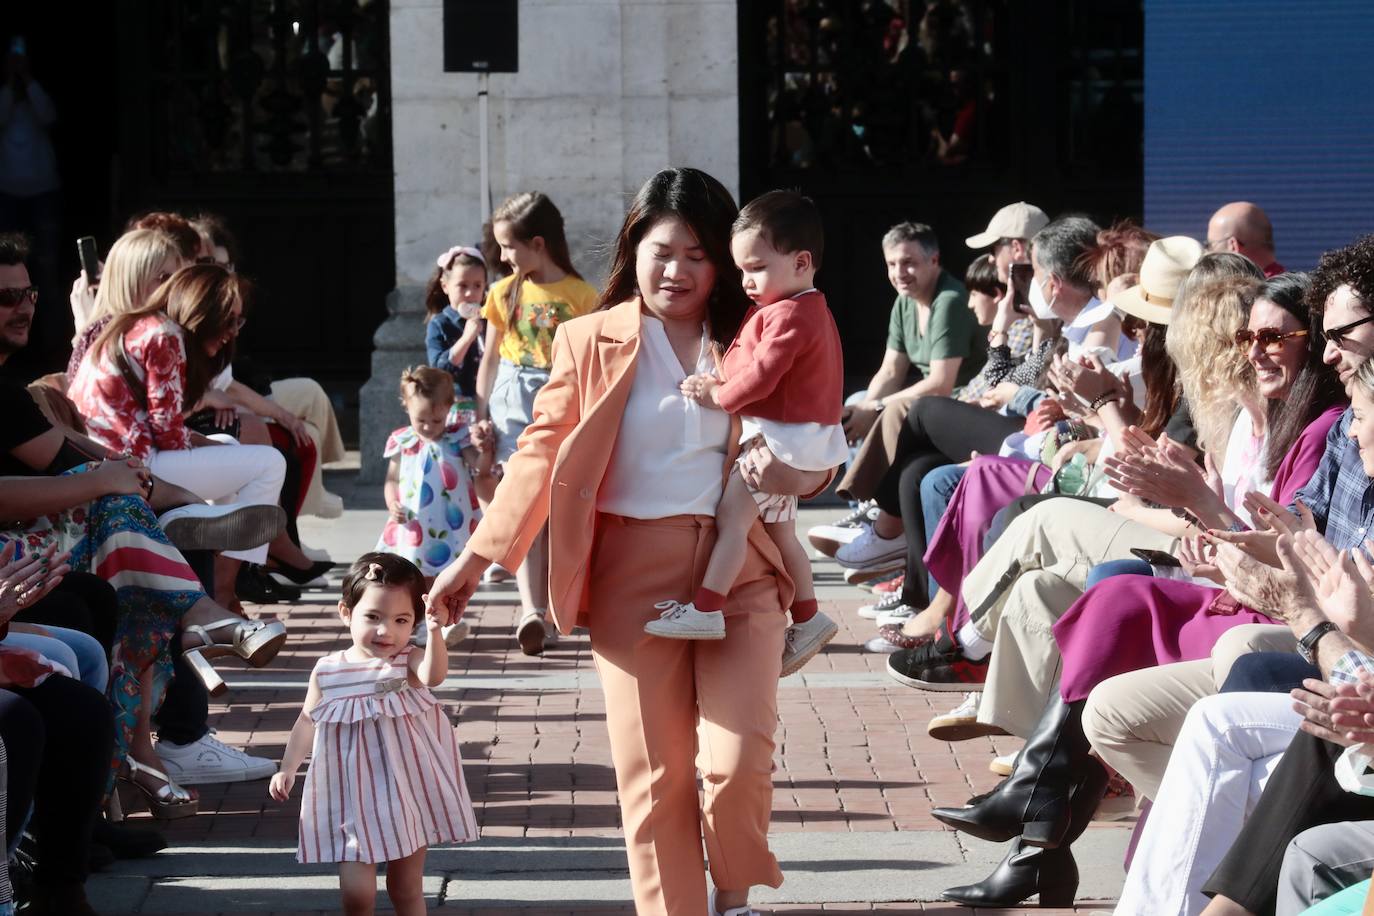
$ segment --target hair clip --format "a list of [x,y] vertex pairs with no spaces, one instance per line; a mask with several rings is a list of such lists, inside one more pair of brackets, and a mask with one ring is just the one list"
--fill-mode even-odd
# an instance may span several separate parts
[[454,246],[439,256],[437,260],[437,266],[442,269],[447,269],[451,260],[456,256],[461,254],[470,256],[478,260],[485,266],[486,262],[484,257],[478,248],[467,246]]
[[363,574],[363,578],[369,581],[378,582],[382,581],[383,577],[383,567],[379,564],[374,562],[369,564],[367,571]]

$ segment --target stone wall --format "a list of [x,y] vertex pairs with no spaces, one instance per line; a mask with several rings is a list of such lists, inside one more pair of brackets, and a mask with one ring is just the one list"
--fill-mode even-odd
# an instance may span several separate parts
[[[490,76],[489,119],[491,185],[494,203],[523,189],[547,192],[565,215],[575,265],[595,284],[605,277],[606,246],[613,240],[628,200],[648,176],[669,165],[700,167],[737,193],[739,160],[736,3],[711,0],[519,0],[520,73]],[[406,421],[394,397],[400,368],[424,360],[421,294],[439,252],[454,244],[475,242],[480,229],[477,75],[442,72],[442,0],[391,0],[392,95],[395,170],[397,289],[389,299],[392,316],[376,333],[372,377],[361,393],[362,468],[365,479],[381,480],[380,452],[386,433]]]

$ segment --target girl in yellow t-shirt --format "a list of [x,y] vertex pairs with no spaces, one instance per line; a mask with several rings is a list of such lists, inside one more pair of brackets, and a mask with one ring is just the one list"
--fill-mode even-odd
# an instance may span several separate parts
[[[489,416],[496,436],[496,462],[504,463],[516,451],[517,439],[531,421],[534,397],[548,380],[554,334],[559,323],[595,310],[598,298],[595,289],[583,280],[571,263],[562,215],[550,199],[540,192],[523,192],[505,200],[492,215],[492,230],[502,258],[515,272],[490,287],[481,315],[488,322],[484,350],[477,378],[479,416]],[[535,541],[516,576],[524,609],[516,629],[521,648],[526,655],[539,655],[552,635],[543,624],[547,611],[547,553],[544,534]]]

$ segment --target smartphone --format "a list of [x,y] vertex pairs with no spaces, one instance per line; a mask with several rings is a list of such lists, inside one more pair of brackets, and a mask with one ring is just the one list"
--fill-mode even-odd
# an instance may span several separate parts
[[1165,552],[1151,549],[1131,548],[1129,552],[1137,558],[1146,562],[1152,566],[1162,568],[1181,567],[1180,560]]
[[1033,275],[1033,267],[1029,264],[1013,263],[1010,267],[1010,277],[1013,293],[1013,308],[1020,313],[1030,314],[1031,310],[1029,299],[1029,290]]
[[78,255],[82,269],[86,274],[88,285],[93,286],[98,284],[100,277],[100,268],[96,240],[90,236],[85,236],[77,240]]

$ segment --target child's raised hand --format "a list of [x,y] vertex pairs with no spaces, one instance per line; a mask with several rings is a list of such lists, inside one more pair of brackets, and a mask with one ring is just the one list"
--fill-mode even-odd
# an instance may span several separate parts
[[288,800],[295,781],[295,775],[279,771],[271,777],[269,788],[269,794],[276,802],[284,802]]
[[719,383],[713,376],[706,374],[698,374],[686,377],[681,384],[680,389],[685,396],[701,404],[714,406],[714,401],[711,395]]
[[425,622],[428,633],[432,635],[440,630],[446,623],[447,612],[433,606],[429,594],[425,594],[423,598],[425,609]]
[[481,420],[471,426],[470,435],[470,445],[482,452],[494,452],[495,446],[494,428],[490,420]]

